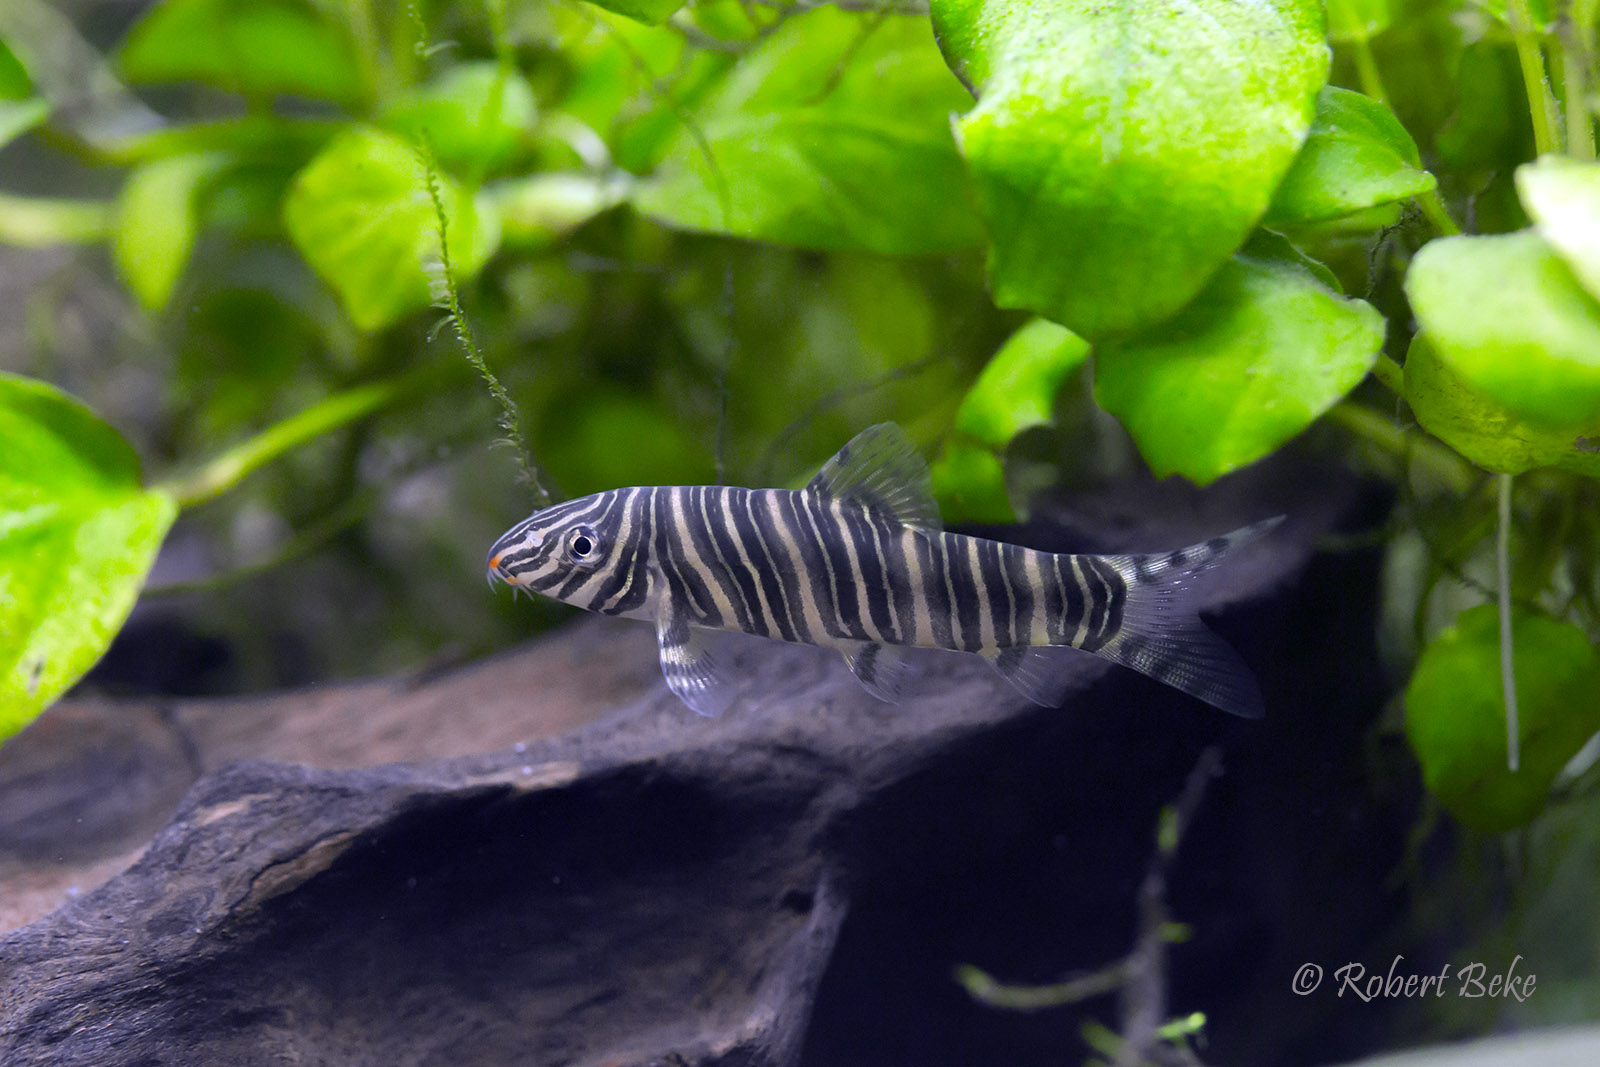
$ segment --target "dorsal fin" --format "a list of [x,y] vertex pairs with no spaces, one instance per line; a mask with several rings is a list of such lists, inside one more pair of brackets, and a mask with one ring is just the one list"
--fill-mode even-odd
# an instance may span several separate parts
[[887,513],[904,525],[926,529],[938,529],[943,525],[933,496],[928,468],[900,427],[885,421],[860,432],[826,463],[807,486],[807,490]]

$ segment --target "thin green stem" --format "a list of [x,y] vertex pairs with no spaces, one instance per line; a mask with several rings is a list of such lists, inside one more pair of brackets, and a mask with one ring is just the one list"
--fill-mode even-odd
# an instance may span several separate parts
[[368,100],[375,102],[384,99],[393,87],[389,82],[392,76],[378,31],[370,0],[346,0],[350,16],[350,30],[355,45],[356,59]]
[[1572,0],[1569,16],[1561,25],[1560,52],[1567,132],[1568,153],[1578,159],[1593,160],[1597,157],[1594,131],[1594,115],[1591,109],[1589,96],[1594,68],[1591,36],[1596,23],[1597,0]]
[[1416,201],[1419,208],[1437,232],[1444,236],[1454,236],[1462,233],[1461,227],[1457,224],[1444,205],[1435,188],[1417,196]]
[[1515,774],[1520,764],[1520,741],[1514,671],[1512,615],[1512,597],[1509,552],[1512,507],[1513,475],[1501,474],[1497,476],[1498,510],[1496,553],[1498,588],[1499,641],[1501,676],[1506,715],[1508,769]]
[[1450,490],[1458,494],[1468,493],[1477,480],[1477,468],[1428,436],[1402,431],[1391,419],[1355,402],[1345,401],[1331,408],[1325,417],[1398,458],[1425,471]]
[[1547,76],[1539,36],[1535,31],[1529,0],[1508,0],[1507,14],[1523,78],[1534,130],[1536,150],[1540,155],[1560,151],[1556,105]]
[[191,507],[207,502],[233,487],[257,469],[286,452],[322,434],[365,418],[398,400],[426,380],[432,380],[438,373],[432,368],[424,368],[426,375],[415,373],[386,381],[362,385],[330,396],[206,462],[187,475],[159,487],[176,499],[180,507]]
[[1387,93],[1368,39],[1363,37],[1349,41],[1357,71],[1358,78],[1364,94],[1382,103],[1387,104]]
[[1381,383],[1398,397],[1403,398],[1405,394],[1403,370],[1398,363],[1386,354],[1380,352],[1372,369],[1372,373]]

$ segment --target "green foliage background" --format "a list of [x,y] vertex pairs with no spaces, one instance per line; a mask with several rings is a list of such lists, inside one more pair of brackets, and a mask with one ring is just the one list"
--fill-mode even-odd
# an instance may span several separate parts
[[[165,538],[173,564],[153,584],[241,653],[238,684],[274,685],[297,676],[276,649],[295,642],[317,676],[373,673],[491,649],[553,617],[481,595],[481,549],[557,485],[566,494],[647,483],[794,484],[864,424],[894,418],[929,450],[947,520],[1005,520],[1021,510],[1043,454],[1055,482],[1115,474],[1121,455],[1204,485],[1306,436],[1400,485],[1380,631],[1405,690],[1406,733],[1430,789],[1464,824],[1499,833],[1594,790],[1592,759],[1573,760],[1598,727],[1600,595],[1600,164],[1595,163],[1596,0],[1100,0],[854,0],[844,3],[641,0],[163,0],[126,25],[77,24],[46,0],[14,0],[0,10],[0,242],[38,250],[3,346],[0,385],[0,739],[23,725],[87,671],[125,619]],[[462,354],[466,343],[508,390],[499,405]]]

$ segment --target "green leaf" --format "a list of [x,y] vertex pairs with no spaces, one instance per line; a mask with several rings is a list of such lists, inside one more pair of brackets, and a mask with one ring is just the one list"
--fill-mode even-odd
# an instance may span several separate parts
[[1157,477],[1177,472],[1202,485],[1262,457],[1295,436],[1355,387],[1372,366],[1384,340],[1384,319],[1370,304],[1340,296],[1280,238],[1265,234],[1228,262],[1194,301],[1169,322],[1132,337],[1095,347],[1096,402],[1124,422]]
[[543,172],[494,184],[487,190],[502,221],[503,240],[506,244],[540,248],[553,244],[598,214],[622,201],[626,186],[614,176],[567,172]]
[[1562,258],[1591,296],[1600,299],[1600,163],[1548,155],[1518,168],[1515,179],[1520,198],[1539,233]]
[[1026,429],[1051,423],[1056,396],[1064,380],[1087,361],[1089,344],[1055,323],[1035,318],[1013,334],[992,357],[964,397],[956,413],[953,434],[932,467],[934,489],[946,518],[952,521],[1015,522],[1015,515],[1009,500],[1002,457],[1009,443]]
[[1551,781],[1600,725],[1600,702],[1593,698],[1600,681],[1600,659],[1580,628],[1540,616],[1518,612],[1513,619],[1514,664],[1521,745],[1519,770],[1513,774],[1507,767],[1506,724],[1501,675],[1497,610],[1492,604],[1469,609],[1425,648],[1405,692],[1406,730],[1429,790],[1460,820],[1484,831],[1501,832],[1529,822],[1545,806]]
[[357,102],[365,93],[354,49],[345,31],[318,16],[317,9],[305,0],[169,0],[153,9],[135,26],[120,52],[121,69],[130,82],[144,84],[195,81],[249,96],[288,94],[341,102]]
[[[1529,28],[1540,34],[1551,32],[1555,27],[1555,12],[1553,0],[1527,0],[1527,9],[1532,19],[1532,24]],[[1510,24],[1508,9],[1512,0],[1474,0],[1475,4],[1488,12],[1501,22]]]
[[[440,257],[438,227],[422,164],[414,148],[394,135],[366,127],[354,127],[330,142],[297,177],[284,204],[284,220],[291,238],[311,266],[337,291],[355,324],[372,331],[430,303],[429,269]],[[468,194],[443,175],[436,177],[446,214],[451,259],[458,277],[471,277],[483,266],[498,243],[498,226],[492,212],[480,211]]]
[[48,101],[41,98],[36,98],[17,102],[0,100],[0,148],[19,136],[43,122],[48,116],[51,109]]
[[683,6],[685,0],[589,0],[597,6],[640,22],[653,25],[663,21]]
[[932,488],[943,519],[948,523],[1015,523],[1017,516],[1011,504],[1001,457],[988,448],[958,438],[947,441],[941,453],[930,466]]
[[1428,242],[1414,259],[1403,283],[1418,321],[1440,357],[1467,386],[1531,424],[1554,430],[1582,430],[1600,422],[1600,306],[1578,283],[1570,269],[1538,233],[1528,230],[1506,235],[1450,237]]
[[178,510],[170,496],[142,489],[137,458],[120,436],[76,401],[43,383],[0,373],[0,741],[16,732],[78,679],[98,660],[130,611],[159,546]]
[[1170,317],[1193,298],[1253,230],[1305,138],[1328,66],[1320,0],[1065,0],[1048,4],[1017,0],[933,0],[935,33],[953,70],[979,92],[979,104],[958,123],[962,147],[990,231],[990,283],[997,304],[1036,311],[1091,339],[1137,329]]
[[1600,423],[1586,429],[1554,431],[1529,424],[1499,404],[1471,389],[1436,352],[1425,333],[1419,333],[1412,341],[1404,368],[1405,396],[1419,423],[1430,433],[1485,470],[1513,475],[1533,468],[1553,466],[1600,479]]
[[127,286],[147,309],[158,310],[166,304],[188,261],[198,229],[198,200],[206,184],[230,162],[220,153],[195,153],[157,160],[135,169],[123,188],[111,237],[113,259]]
[[1088,359],[1089,344],[1057,324],[1036,318],[1014,333],[989,361],[963,400],[955,418],[956,431],[995,450],[1003,449],[1016,435],[1031,427],[1050,423],[1055,397],[1064,379]]
[[94,243],[104,239],[110,227],[113,213],[110,205],[99,201],[29,198],[0,193],[0,242],[23,247],[47,247],[62,244],[81,244]]
[[1389,0],[1326,0],[1329,40],[1337,42],[1360,41],[1368,40],[1387,29],[1393,20]]
[[0,101],[24,101],[33,94],[33,84],[27,70],[4,39],[0,39]]
[[1399,121],[1385,105],[1362,94],[1329,85],[1318,96],[1317,113],[1306,143],[1279,187],[1263,222],[1270,226],[1289,226],[1327,221],[1431,191],[1437,185],[1434,177],[1422,168],[1417,147]]
[[382,125],[419,144],[427,143],[443,165],[469,172],[489,171],[509,161],[535,124],[537,110],[533,92],[525,79],[514,71],[502,72],[495,62],[482,61],[463,64],[434,81],[394,98],[383,111]]
[[965,175],[949,127],[949,113],[966,105],[968,97],[942,63],[922,19],[895,16],[864,16],[823,7],[791,20],[743,59],[695,112],[695,129],[680,129],[653,177],[635,188],[632,200],[641,211],[679,228],[732,234],[813,249],[857,249],[896,254],[942,251],[977,245],[983,232],[968,198]]

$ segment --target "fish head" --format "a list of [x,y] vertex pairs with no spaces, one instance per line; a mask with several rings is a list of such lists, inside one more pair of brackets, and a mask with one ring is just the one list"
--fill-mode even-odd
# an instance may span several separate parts
[[[595,600],[597,582],[589,580],[612,573],[619,565],[619,548],[627,536],[629,523],[618,523],[616,490],[554,505],[533,513],[497,539],[487,555],[486,565],[491,586],[495,580],[594,610],[604,610]],[[631,566],[643,565],[643,559],[629,559]]]

